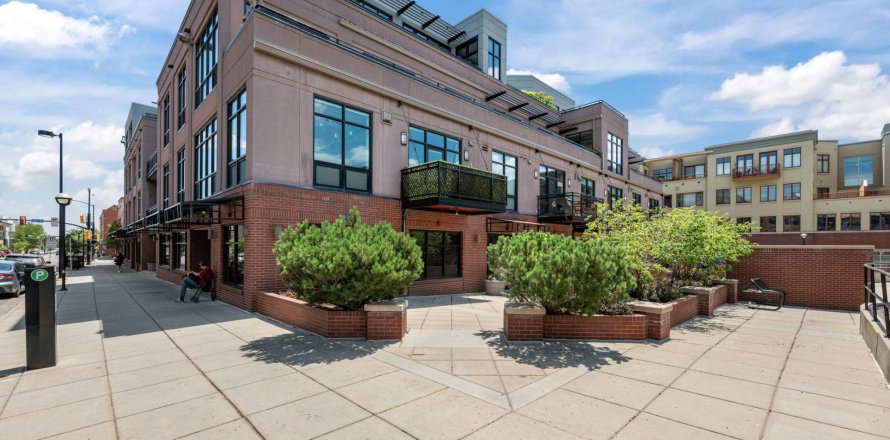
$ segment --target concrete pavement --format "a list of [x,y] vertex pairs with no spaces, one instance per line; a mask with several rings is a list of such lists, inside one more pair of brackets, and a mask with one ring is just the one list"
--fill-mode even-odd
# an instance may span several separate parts
[[740,306],[722,307],[714,318],[697,318],[672,331],[673,339],[665,343],[595,342],[554,342],[519,345],[505,343],[499,335],[503,298],[469,295],[410,298],[409,333],[402,343],[327,340],[217,302],[174,304],[179,289],[146,273],[117,273],[108,261],[69,275],[69,291],[59,297],[59,366],[24,372],[23,309],[17,308],[0,322],[0,431],[7,438],[327,438],[777,438],[881,438],[890,434],[890,392],[860,336],[856,314],[787,308],[779,312],[749,310]]

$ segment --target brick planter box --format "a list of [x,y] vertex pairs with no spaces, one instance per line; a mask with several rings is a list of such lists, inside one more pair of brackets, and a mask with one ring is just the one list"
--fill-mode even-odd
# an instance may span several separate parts
[[328,338],[363,338],[375,340],[401,340],[407,329],[407,305],[405,301],[393,301],[366,305],[363,311],[341,311],[329,310],[313,307],[302,301],[279,294],[264,292],[257,295],[256,306],[257,312],[286,323]]
[[623,340],[642,340],[647,338],[647,316],[638,314],[614,316],[606,315],[579,316],[575,315],[547,315],[543,308],[531,305],[510,303],[505,306],[504,317],[504,329],[507,339],[513,341],[523,341],[549,339],[600,339]]
[[683,323],[694,317],[699,315],[699,297],[696,295],[689,295],[671,302],[673,306],[673,310],[671,314],[671,327],[673,327]]
[[723,279],[719,280],[715,280],[712,282],[716,285],[726,285],[727,289],[727,303],[734,303],[738,302],[739,294],[739,286],[738,288],[739,281],[735,279]]
[[716,308],[727,302],[727,285],[722,284],[710,287],[693,287],[689,286],[681,288],[681,292],[698,296],[699,302],[698,314],[701,315],[711,316]]
[[671,328],[680,324],[698,315],[699,313],[699,296],[695,295],[688,295],[683,298],[667,303],[661,303],[646,301],[636,301],[629,303],[634,313],[647,317],[647,337],[651,339],[660,340],[664,340],[669,338]]

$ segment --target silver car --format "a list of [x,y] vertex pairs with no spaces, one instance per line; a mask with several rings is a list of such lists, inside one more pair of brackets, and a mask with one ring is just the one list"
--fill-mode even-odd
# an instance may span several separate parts
[[23,264],[15,261],[10,261],[0,260],[0,293],[10,294],[15,297],[18,297],[25,289],[23,280],[24,276],[25,268]]
[[38,255],[20,254],[9,254],[5,257],[5,261],[15,261],[23,264],[26,268],[43,267],[46,263],[43,257]]

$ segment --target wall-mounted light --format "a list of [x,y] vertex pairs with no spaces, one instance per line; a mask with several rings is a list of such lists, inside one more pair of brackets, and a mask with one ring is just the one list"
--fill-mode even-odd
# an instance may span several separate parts
[[282,232],[282,228],[280,225],[276,225],[274,229],[274,236],[276,239],[276,240],[280,238]]
[[572,179],[568,179],[567,184],[568,187],[571,187],[572,183]]
[[401,132],[400,135],[400,144],[403,145],[407,145],[407,133],[405,132]]
[[533,176],[535,180],[538,180],[540,176],[539,170],[537,169],[535,169],[533,173]]
[[469,152],[466,148],[463,152],[463,160],[465,161],[469,161]]
[[389,112],[383,112],[382,117],[382,121],[385,123],[391,124],[392,122],[392,114]]

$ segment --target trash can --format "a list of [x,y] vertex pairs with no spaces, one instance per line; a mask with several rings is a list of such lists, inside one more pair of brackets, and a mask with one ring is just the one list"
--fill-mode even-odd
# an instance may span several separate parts
[[57,361],[56,330],[55,266],[46,266],[38,268],[27,268],[25,272],[25,284],[26,288],[25,303],[26,352],[26,368],[30,370],[55,366]]

